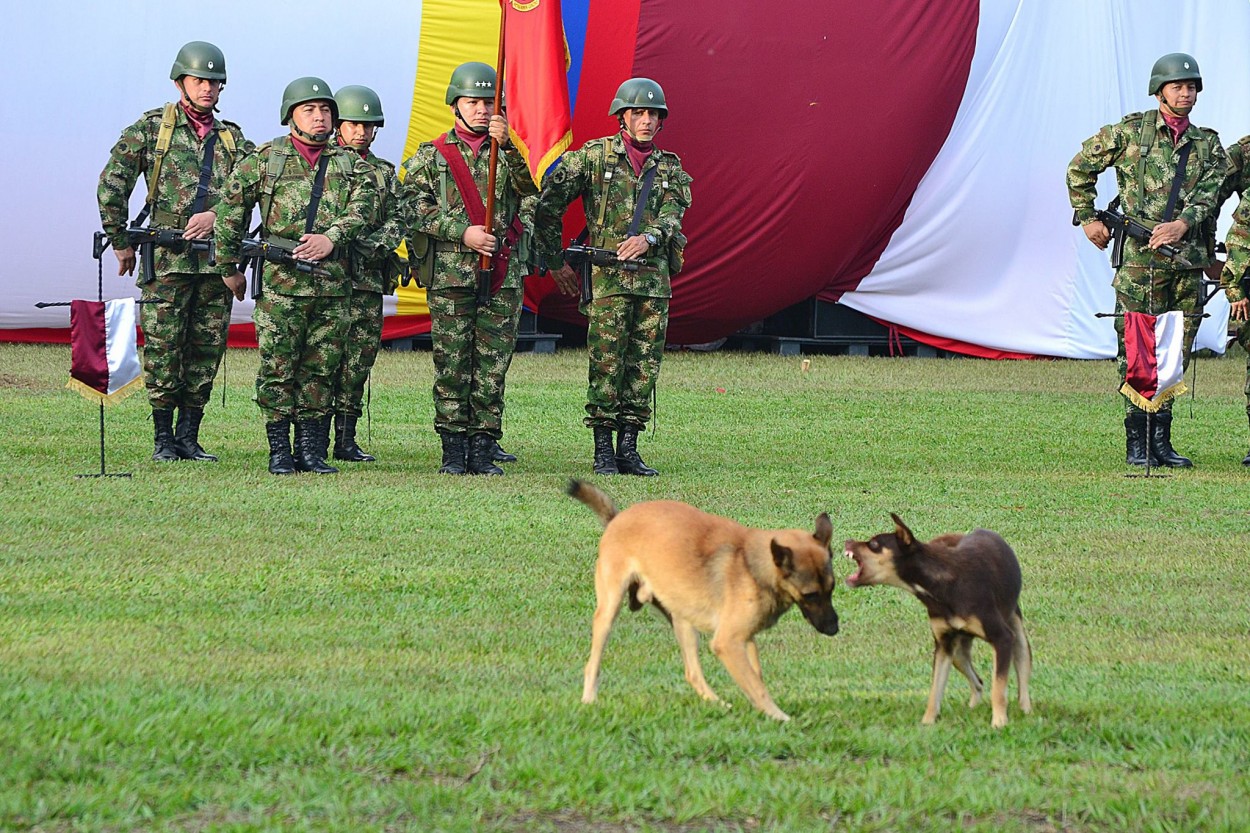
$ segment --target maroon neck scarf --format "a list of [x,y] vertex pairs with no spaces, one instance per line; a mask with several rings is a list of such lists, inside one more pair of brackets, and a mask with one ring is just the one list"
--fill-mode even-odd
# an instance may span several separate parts
[[635,140],[626,131],[622,130],[621,135],[628,158],[636,176],[640,174],[646,161],[654,150],[654,142],[641,143]]
[[1190,125],[1190,121],[1188,116],[1179,116],[1173,115],[1161,110],[1161,114],[1171,134],[1174,146],[1178,144],[1182,135]]
[[478,155],[482,147],[489,139],[489,134],[485,133],[481,134],[477,134],[466,128],[458,121],[454,126],[456,136],[463,142],[469,146],[474,156]]
[[307,162],[310,167],[315,168],[326,145],[315,145],[307,143],[295,135],[291,135],[291,141],[300,156]]
[[213,128],[214,120],[214,116],[212,112],[203,113],[188,105],[185,100],[180,101],[181,108],[200,139],[204,139]]

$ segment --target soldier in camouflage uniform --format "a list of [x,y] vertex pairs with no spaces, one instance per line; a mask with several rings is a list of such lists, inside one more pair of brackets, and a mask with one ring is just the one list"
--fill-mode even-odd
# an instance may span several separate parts
[[[179,93],[179,102],[149,111],[123,132],[99,178],[98,201],[102,224],[119,262],[119,275],[134,273],[137,256],[127,237],[129,198],[141,174],[148,186],[147,205],[138,223],[146,219],[151,227],[181,231],[185,240],[210,238],[223,183],[238,160],[253,149],[236,124],[214,118],[214,111],[227,78],[224,57],[216,45],[195,41],[182,46],[169,73]],[[154,246],[152,268],[143,270],[137,283],[142,291],[141,322],[144,334],[144,369],[154,428],[154,460],[217,460],[198,443],[200,425],[225,348],[232,304],[232,289],[224,284],[203,254],[175,246]],[[203,190],[199,186],[206,161],[209,165]]]
[[[369,225],[376,197],[372,167],[353,152],[329,143],[338,109],[328,85],[318,77],[303,77],[286,86],[280,111],[281,124],[290,126],[290,133],[263,145],[240,162],[226,184],[215,227],[222,274],[233,282],[244,278],[235,268],[253,206],[261,205],[260,236],[272,244],[295,245],[291,254],[307,267],[302,270],[294,263],[266,262],[254,316],[261,361],[255,399],[264,416],[270,451],[269,472],[289,475],[297,470],[328,474],[338,471],[324,462],[326,415],[330,413],[334,369],[338,366],[347,329],[351,281],[347,269],[352,241]],[[293,457],[289,431],[295,422],[295,452]],[[314,190],[321,179],[324,186],[319,198]]]
[[[1216,132],[1191,124],[1188,118],[1203,84],[1197,64],[1189,54],[1173,53],[1159,59],[1153,67],[1148,91],[1158,99],[1159,109],[1128,115],[1086,140],[1066,171],[1070,201],[1088,239],[1101,249],[1111,240],[1107,227],[1095,217],[1096,178],[1105,168],[1115,167],[1122,210],[1128,215],[1154,225],[1148,246],[1131,239],[1125,240],[1123,261],[1113,280],[1118,313],[1129,311],[1158,315],[1175,309],[1186,313],[1184,332],[1184,360],[1187,364],[1202,305],[1201,278],[1212,257],[1206,242],[1218,213],[1217,196],[1224,179],[1227,158]],[[1126,461],[1132,465],[1192,466],[1192,462],[1175,451],[1171,443],[1172,415],[1169,402],[1154,417],[1147,437],[1147,414],[1126,399]],[[1155,252],[1161,245],[1175,245],[1194,268],[1184,268]],[[1123,384],[1127,369],[1123,332],[1123,318],[1117,320],[1119,373]],[[1179,191],[1171,214],[1165,217],[1175,181],[1179,178]],[[1187,147],[1189,154],[1178,178],[1177,167]]]
[[372,462],[376,457],[363,451],[356,442],[357,421],[361,415],[364,388],[379,351],[383,321],[383,295],[393,293],[397,289],[400,262],[395,250],[403,239],[403,223],[399,221],[398,180],[392,163],[377,156],[369,149],[379,129],[385,124],[381,101],[374,91],[365,86],[345,86],[334,93],[338,105],[337,144],[357,153],[372,166],[377,195],[367,234],[362,233],[353,244],[350,264],[352,282],[348,313],[348,329],[343,344],[343,354],[334,376],[332,400],[335,440],[333,452],[334,459],[352,462]]
[[[497,77],[493,67],[472,61],[455,68],[444,98],[455,120],[453,129],[435,141],[423,143],[404,164],[405,176],[401,192],[413,236],[428,235],[435,262],[431,286],[427,288],[433,340],[435,427],[442,441],[441,473],[502,475],[503,471],[494,461],[502,431],[505,378],[514,350],[522,300],[523,258],[515,249],[520,199],[537,191],[522,155],[509,141],[506,118],[491,115]],[[496,176],[495,211],[490,228],[471,219],[471,211],[456,180],[456,166],[463,164],[462,175],[477,192],[468,196],[470,201],[484,203],[488,179],[490,138],[499,142],[501,163]],[[494,273],[488,302],[479,305],[477,272],[480,254],[491,254]]]
[[[680,267],[685,238],[681,232],[683,216],[691,201],[690,179],[676,154],[655,148],[653,141],[668,114],[664,93],[656,81],[635,77],[621,84],[610,107],[610,114],[618,117],[622,132],[586,143],[581,149],[564,154],[559,166],[546,181],[535,212],[536,249],[551,270],[559,288],[568,295],[577,291],[578,277],[564,262],[561,244],[562,214],[569,203],[581,196],[587,220],[588,246],[615,250],[620,259],[645,258],[654,270],[627,271],[610,267],[593,267],[590,299],[583,298],[580,309],[588,318],[589,383],[585,422],[594,435],[594,471],[599,474],[657,475],[637,454],[637,436],[651,417],[651,398],[657,382],[664,346],[671,289],[670,277]],[[656,173],[635,233],[630,232],[643,181],[653,169]],[[612,432],[619,431],[615,450]]]
[[[1248,352],[1245,391],[1247,402],[1247,415],[1250,420],[1250,324],[1246,323],[1250,309],[1250,303],[1247,299],[1245,281],[1250,264],[1250,199],[1245,199],[1250,187],[1250,170],[1246,164],[1250,159],[1250,136],[1246,136],[1227,149],[1229,162],[1225,180],[1217,201],[1217,210],[1234,192],[1239,196],[1239,202],[1233,216],[1233,224],[1226,238],[1227,258],[1218,274],[1213,274],[1214,269],[1208,270],[1208,276],[1218,280],[1226,292],[1231,305],[1230,318],[1242,322],[1237,334],[1238,343]],[[1243,465],[1250,466],[1250,452],[1242,461]],[[1214,265],[1220,266],[1218,259]]]

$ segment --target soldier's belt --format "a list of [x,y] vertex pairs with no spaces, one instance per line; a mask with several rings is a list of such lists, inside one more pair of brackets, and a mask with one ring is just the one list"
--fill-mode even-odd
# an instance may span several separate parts
[[152,225],[157,226],[181,230],[185,228],[189,218],[188,216],[158,209],[151,213],[150,221]]

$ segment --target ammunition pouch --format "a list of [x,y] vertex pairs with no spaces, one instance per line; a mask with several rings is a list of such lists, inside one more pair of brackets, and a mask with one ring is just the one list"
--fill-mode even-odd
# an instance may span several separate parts
[[431,285],[434,274],[437,247],[433,238],[426,234],[417,232],[405,242],[408,253],[407,265],[409,274],[408,280],[403,280],[402,285],[407,286],[414,278],[418,287],[426,288]]

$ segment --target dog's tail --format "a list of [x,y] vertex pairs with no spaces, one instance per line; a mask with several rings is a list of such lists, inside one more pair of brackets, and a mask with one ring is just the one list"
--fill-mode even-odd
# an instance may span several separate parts
[[612,498],[596,486],[577,479],[570,479],[566,487],[567,494],[588,506],[598,515],[605,527],[618,514],[618,510]]

